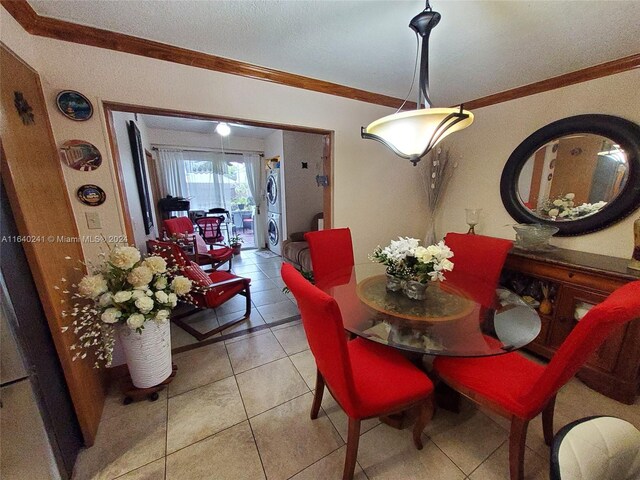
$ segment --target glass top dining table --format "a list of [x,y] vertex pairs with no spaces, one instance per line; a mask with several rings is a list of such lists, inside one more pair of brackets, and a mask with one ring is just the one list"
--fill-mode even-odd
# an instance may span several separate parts
[[345,329],[354,334],[399,349],[433,355],[469,357],[499,355],[524,347],[538,336],[542,325],[537,311],[529,306],[518,296],[507,290],[485,285],[470,277],[449,278],[443,282],[431,282],[427,287],[425,300],[412,300],[401,292],[387,291],[384,271],[372,274],[373,267],[364,265],[341,271],[317,283],[318,287],[336,300],[341,312]]

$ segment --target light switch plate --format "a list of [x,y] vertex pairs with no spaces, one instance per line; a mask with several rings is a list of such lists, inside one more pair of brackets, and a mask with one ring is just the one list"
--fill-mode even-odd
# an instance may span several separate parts
[[101,229],[101,222],[99,214],[96,212],[86,212],[85,215],[86,215],[87,227],[90,229]]

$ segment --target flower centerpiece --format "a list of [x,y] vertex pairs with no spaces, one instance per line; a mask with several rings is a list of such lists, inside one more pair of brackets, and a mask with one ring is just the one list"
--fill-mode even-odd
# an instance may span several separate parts
[[172,310],[180,299],[191,300],[189,293],[192,289],[192,282],[173,268],[169,268],[164,258],[153,254],[143,258],[138,249],[130,246],[117,246],[107,254],[101,254],[101,263],[88,265],[89,273],[80,280],[72,297],[76,301],[70,311],[65,311],[63,315],[72,319],[71,324],[62,330],[71,329],[78,339],[70,348],[74,353],[73,360],[91,355],[95,357],[95,366],[111,365],[116,334],[121,338],[133,383],[136,387],[145,388],[159,384],[169,376],[172,370],[169,319]]
[[593,203],[584,203],[580,205],[575,205],[575,193],[568,193],[559,196],[553,200],[549,199],[544,202],[539,208],[539,212],[544,216],[551,218],[553,220],[571,220],[588,216],[597,212],[608,203],[604,201]]
[[444,272],[453,270],[454,263],[449,259],[453,257],[453,253],[443,240],[436,244],[426,247],[419,245],[420,240],[408,237],[398,239],[391,242],[389,246],[382,248],[378,246],[370,256],[370,260],[387,265],[387,290],[396,291],[402,290],[408,297],[416,299],[424,299],[427,284],[431,281],[441,281],[445,279]]

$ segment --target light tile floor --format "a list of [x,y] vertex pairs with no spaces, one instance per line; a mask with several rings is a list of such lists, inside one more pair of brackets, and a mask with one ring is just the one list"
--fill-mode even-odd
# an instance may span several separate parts
[[[114,387],[107,399],[95,445],[80,453],[73,479],[165,480],[229,480],[340,479],[343,466],[348,419],[330,395],[325,393],[319,418],[312,422],[309,417],[315,381],[315,363],[299,320],[193,349],[173,355],[179,370],[174,380],[156,402],[141,402],[123,406],[121,397]],[[493,480],[508,479],[508,421],[465,401],[458,415],[440,409],[424,431],[425,447],[421,452],[414,448],[409,430],[399,431],[380,423],[377,419],[363,422],[355,479],[421,480]],[[298,314],[294,299],[281,291],[280,258],[263,258],[249,250],[234,260],[234,272],[252,278],[253,309],[251,319],[224,332],[238,332],[251,326],[266,325]],[[630,406],[621,404],[599,394],[574,379],[559,392],[556,404],[556,430],[573,420],[590,415],[613,415],[628,420],[640,428],[640,402]],[[543,441],[540,418],[530,422],[525,463],[526,480],[548,479],[549,452]],[[244,299],[238,299],[215,311],[198,313],[190,319],[194,326],[205,329],[231,320],[244,309]],[[196,339],[172,325],[173,347],[194,343]]]
[[[315,364],[298,321],[174,355],[179,369],[175,380],[156,402],[141,402],[124,407],[115,389],[109,396],[94,447],[81,452],[73,479],[178,480],[340,479],[344,459],[347,418],[327,392],[319,418],[313,422],[309,417],[314,385]],[[508,424],[504,419],[480,410],[468,402],[463,402],[460,414],[439,410],[424,432],[425,448],[419,452],[413,447],[410,430],[399,431],[371,419],[363,423],[355,479],[401,480],[508,479]],[[630,406],[613,401],[589,389],[577,380],[573,380],[558,393],[555,430],[568,422],[588,415],[609,414],[623,418],[640,427],[640,403]],[[540,418],[531,423],[527,440],[526,479],[548,479],[549,453],[543,442]]]

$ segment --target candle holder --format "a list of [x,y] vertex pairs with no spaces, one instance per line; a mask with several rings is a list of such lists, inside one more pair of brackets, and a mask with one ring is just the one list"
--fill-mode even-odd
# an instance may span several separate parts
[[477,209],[465,209],[466,215],[466,222],[469,226],[468,234],[475,234],[475,227],[479,222],[479,218],[482,211],[482,207]]

